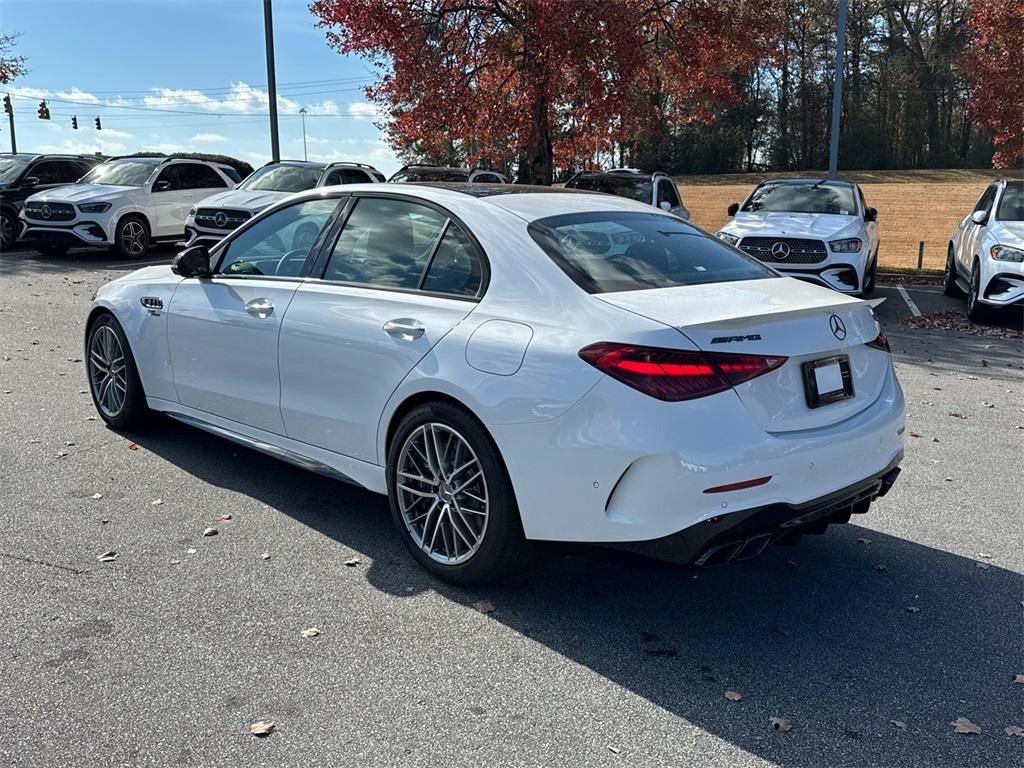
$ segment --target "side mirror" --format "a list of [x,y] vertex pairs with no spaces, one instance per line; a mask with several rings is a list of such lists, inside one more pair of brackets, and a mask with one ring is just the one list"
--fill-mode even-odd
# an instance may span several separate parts
[[187,248],[178,253],[174,258],[171,265],[172,272],[183,277],[206,277],[212,274],[210,263],[210,253],[207,247],[203,245],[196,245]]
[[159,192],[166,191],[170,189],[170,182],[165,180],[160,180],[154,183],[153,192]]
[[988,212],[984,210],[976,210],[971,215],[971,220],[976,224],[983,227],[986,223],[988,218]]
[[667,201],[660,202],[658,207],[662,210],[667,212],[672,209],[671,202]]
[[34,187],[38,185],[40,181],[39,177],[30,176],[25,178],[23,184],[27,187]]
[[730,217],[734,217],[739,210],[739,203],[733,203],[728,206],[727,211],[727,215]]
[[877,221],[877,209],[873,207],[867,207],[865,210],[865,221],[872,222]]

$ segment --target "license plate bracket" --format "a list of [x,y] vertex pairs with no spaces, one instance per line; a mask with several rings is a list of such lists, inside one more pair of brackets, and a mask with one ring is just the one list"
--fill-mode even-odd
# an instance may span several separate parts
[[807,405],[812,409],[854,397],[854,388],[848,355],[838,355],[832,357],[805,362],[802,367]]

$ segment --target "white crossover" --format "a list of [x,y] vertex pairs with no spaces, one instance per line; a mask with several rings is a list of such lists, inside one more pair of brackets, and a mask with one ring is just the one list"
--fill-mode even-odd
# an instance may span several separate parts
[[144,256],[153,242],[182,240],[188,210],[198,201],[232,187],[241,178],[234,169],[224,164],[195,160],[162,158],[131,157],[110,160],[93,168],[76,183],[41,192],[28,197],[20,213],[22,227],[21,238],[50,254],[76,246],[109,247],[120,257],[135,259]]
[[371,165],[353,162],[321,162],[284,160],[270,162],[246,177],[235,189],[210,196],[202,201],[202,206],[192,206],[185,223],[186,245],[213,245],[250,218],[274,203],[292,194],[317,187],[345,184],[383,182],[386,178]]
[[785,274],[848,294],[869,295],[875,287],[879,238],[876,209],[867,206],[860,185],[837,180],[787,179],[765,181],[758,185],[743,203],[729,205],[728,214],[732,219],[716,233],[722,239]]
[[381,184],[323,188],[290,196],[244,224],[211,250],[197,245],[180,252],[172,265],[144,268],[99,288],[86,323],[87,371],[98,412],[113,428],[134,428],[151,409],[283,459],[387,494],[396,525],[419,563],[443,578],[467,584],[507,574],[524,560],[531,541],[584,542],[637,550],[686,564],[708,566],[755,555],[770,543],[792,543],[866,509],[894,483],[903,451],[904,402],[884,337],[869,303],[783,276],[674,216],[625,198],[515,185]]
[[966,294],[967,314],[973,320],[982,319],[989,308],[1019,305],[1024,301],[1024,182],[999,179],[988,186],[977,202],[973,211],[962,219],[949,243],[944,284],[945,294],[953,296]]

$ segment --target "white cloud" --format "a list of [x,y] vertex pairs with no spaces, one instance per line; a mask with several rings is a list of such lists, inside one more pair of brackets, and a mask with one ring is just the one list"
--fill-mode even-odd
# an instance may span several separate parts
[[107,137],[123,139],[133,138],[134,134],[127,132],[104,127],[101,132]]
[[211,132],[201,132],[194,135],[190,140],[191,142],[202,143],[213,143],[222,142],[227,140],[225,136]]
[[[306,135],[306,140],[308,144],[315,145],[323,145],[330,144],[332,140],[328,139],[315,137],[316,136]],[[301,139],[296,139],[296,141],[301,141]]]
[[88,140],[72,139],[66,139],[59,144],[45,144],[37,146],[37,151],[44,153],[88,154],[99,153],[107,155],[115,155],[124,154],[127,150],[125,144],[120,142],[112,142],[101,138]]
[[332,100],[328,99],[320,103],[308,105],[306,108],[311,115],[339,115],[340,111],[337,103]]
[[55,98],[73,101],[95,103],[99,103],[100,99],[93,94],[81,90],[77,87],[73,87],[70,91],[59,91],[55,93]]
[[190,151],[188,147],[179,144],[171,143],[161,143],[152,146],[148,146],[144,149],[166,153],[168,154],[180,152],[185,152]]
[[[242,114],[267,112],[269,108],[269,96],[265,90],[251,86],[243,82],[232,83],[230,92],[222,99],[213,98],[197,90],[160,88],[153,89],[156,95],[146,96],[143,100],[146,106],[168,110],[179,109],[183,110],[198,109],[215,113],[233,113]],[[279,113],[297,113],[300,106],[298,102],[279,95],[277,101]]]
[[47,98],[50,94],[48,91],[40,89],[27,87],[5,87],[4,92],[10,94],[13,98],[21,97],[35,99]]
[[367,119],[379,116],[379,112],[377,107],[367,102],[352,102],[347,107],[347,114],[354,116],[358,119]]

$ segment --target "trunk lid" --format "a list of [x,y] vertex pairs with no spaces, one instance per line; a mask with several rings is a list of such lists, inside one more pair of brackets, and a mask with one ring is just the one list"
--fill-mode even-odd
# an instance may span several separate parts
[[[847,419],[872,404],[881,392],[890,364],[889,354],[865,345],[877,337],[880,330],[869,303],[791,278],[769,279],[622,292],[595,296],[605,302],[677,329],[703,351],[719,353],[743,353],[787,356],[786,364],[734,388],[747,410],[765,431],[777,433],[819,428]],[[814,408],[807,403],[803,364],[842,355],[848,356],[854,397]]]

